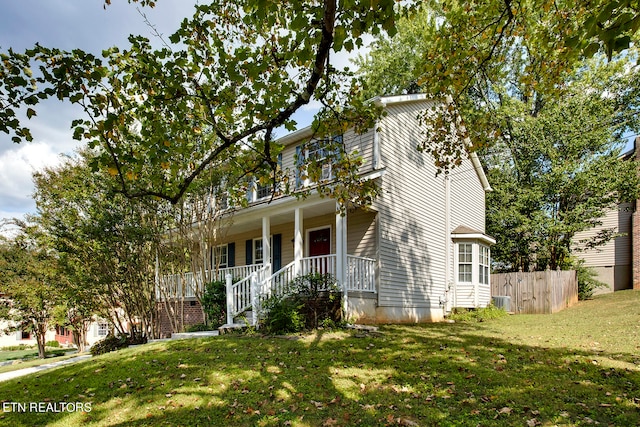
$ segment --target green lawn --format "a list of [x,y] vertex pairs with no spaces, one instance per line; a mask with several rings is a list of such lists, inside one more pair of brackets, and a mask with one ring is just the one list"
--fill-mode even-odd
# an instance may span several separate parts
[[[0,362],[11,361],[18,363],[29,360],[38,358],[38,349],[34,347],[30,348],[11,350],[0,350]],[[52,347],[45,347],[46,358],[62,356],[74,349],[68,349]]]
[[65,413],[0,413],[0,425],[25,426],[43,425],[60,426],[149,426],[166,425],[197,426],[220,425],[247,426],[377,426],[381,425],[428,426],[514,426],[591,425],[640,426],[640,292],[626,291],[588,301],[554,315],[511,316],[486,322],[383,327],[378,334],[321,331],[295,339],[254,336],[226,336],[207,339],[161,342],[119,351],[70,366],[0,383],[0,394],[3,404],[45,402],[43,406],[64,402],[91,403],[90,411]]

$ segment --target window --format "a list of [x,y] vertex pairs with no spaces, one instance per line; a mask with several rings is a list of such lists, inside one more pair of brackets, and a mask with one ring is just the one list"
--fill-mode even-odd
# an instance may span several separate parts
[[472,249],[473,245],[470,243],[460,243],[458,246],[458,282],[472,282],[472,274],[473,256]]
[[264,259],[264,254],[262,240],[261,238],[257,238],[259,239],[254,239],[253,244],[253,259],[255,264],[259,264],[263,263]]
[[213,248],[212,255],[212,262],[214,268],[228,268],[228,244],[223,244],[225,245],[220,245]]
[[[253,261],[251,261],[255,264],[262,264],[264,261],[264,251],[262,238],[253,239]],[[270,236],[269,240],[270,244],[270,250],[271,248],[270,255],[273,263],[273,255],[274,257],[273,248],[273,236]]]
[[100,322],[99,324],[98,322],[98,328],[97,332],[98,336],[107,336],[109,331],[109,329],[108,324],[104,322]]
[[20,331],[19,333],[20,339],[27,340],[31,339],[31,335],[30,332],[26,331]]
[[338,135],[331,138],[327,138],[319,140],[312,140],[307,143],[298,151],[297,156],[298,175],[297,184],[299,187],[302,183],[302,176],[307,174],[303,171],[312,161],[317,169],[313,173],[318,175],[318,181],[325,181],[334,178],[334,172],[333,167],[339,155],[343,140],[342,135]]
[[490,256],[489,247],[482,245],[480,245],[479,270],[479,284],[489,285],[489,272]]
[[218,210],[225,210],[229,208],[229,201],[228,199],[229,197],[227,192],[221,192],[223,193],[219,194],[216,200]]
[[273,183],[274,177],[276,177],[277,172],[282,170],[282,154],[280,153],[277,158],[277,170],[275,174],[272,170],[267,183],[261,184],[260,182],[256,182],[256,200],[269,197],[272,195],[272,192],[278,193],[280,184],[276,183],[275,189]]

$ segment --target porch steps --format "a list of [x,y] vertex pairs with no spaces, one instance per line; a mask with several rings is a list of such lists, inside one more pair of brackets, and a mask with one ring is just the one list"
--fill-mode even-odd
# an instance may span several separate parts
[[247,311],[237,316],[233,319],[233,323],[225,324],[218,328],[220,334],[224,334],[233,330],[243,329],[246,328],[253,323],[253,311]]

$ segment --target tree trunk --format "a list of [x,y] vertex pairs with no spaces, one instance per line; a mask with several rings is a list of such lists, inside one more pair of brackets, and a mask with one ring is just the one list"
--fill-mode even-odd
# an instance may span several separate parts
[[80,327],[73,330],[73,341],[77,348],[79,353],[83,353],[86,351],[87,341],[87,327],[86,322],[81,322]]
[[46,356],[45,347],[45,339],[46,329],[44,328],[40,325],[37,325],[35,333],[36,333],[36,337],[38,349],[38,357],[43,360]]

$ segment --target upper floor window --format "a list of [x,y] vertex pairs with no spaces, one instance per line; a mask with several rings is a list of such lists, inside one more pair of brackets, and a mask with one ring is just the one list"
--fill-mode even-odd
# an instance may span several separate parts
[[[257,200],[269,197],[274,193],[278,193],[279,189],[279,183],[276,182],[274,188],[274,180],[277,175],[278,171],[282,170],[282,154],[280,153],[277,158],[277,171],[271,171],[268,182],[264,183],[256,182],[255,189],[255,200]],[[251,197],[249,201],[252,201]]]
[[[339,155],[343,141],[343,135],[338,135],[333,137],[317,140],[312,140],[297,149],[297,166],[298,178],[296,183],[299,187],[305,180],[316,181],[326,181],[334,178],[334,167]],[[309,164],[314,164],[313,172],[308,169]],[[311,173],[313,177],[308,177]]]

